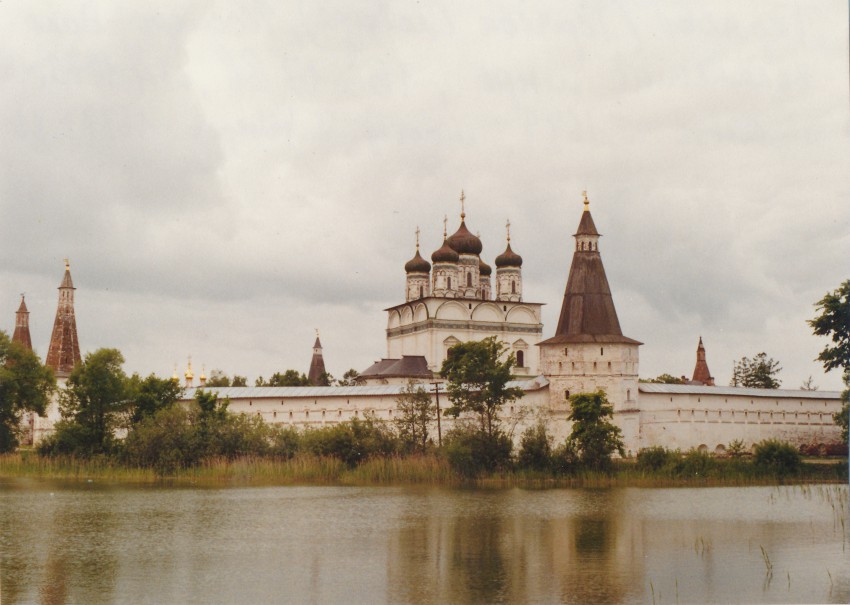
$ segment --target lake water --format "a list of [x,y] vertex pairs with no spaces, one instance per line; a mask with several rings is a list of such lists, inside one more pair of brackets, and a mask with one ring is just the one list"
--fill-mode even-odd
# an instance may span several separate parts
[[489,490],[393,487],[273,487],[212,489],[140,487],[0,479],[0,603],[18,603],[527,603],[849,602],[850,598],[850,554],[847,486],[721,488]]

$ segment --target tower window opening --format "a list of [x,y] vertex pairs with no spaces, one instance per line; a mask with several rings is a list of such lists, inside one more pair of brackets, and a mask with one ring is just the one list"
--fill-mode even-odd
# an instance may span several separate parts
[[452,288],[451,283],[451,278],[449,277],[447,277],[447,289],[451,289]]
[[515,281],[511,281],[512,294],[515,294],[516,292],[516,283]]
[[565,348],[564,351],[564,355],[567,356],[568,356],[568,348]]
[[471,311],[472,307],[472,304],[470,303],[468,303],[468,307]]
[[506,305],[505,305],[503,305],[503,311],[505,311],[506,313],[507,307]]
[[593,369],[596,370],[597,368],[597,362],[593,362]]
[[420,285],[419,288],[419,298],[423,298],[424,296],[424,287]]
[[627,391],[627,401],[630,401],[631,399],[631,392],[629,388]]
[[471,287],[472,285],[472,277],[471,273],[467,273],[467,287]]
[[569,400],[570,396],[570,392],[569,390],[565,390],[565,399],[568,400]]
[[604,354],[604,348],[602,347],[600,347],[600,356],[603,356]]
[[611,370],[612,368],[612,364],[610,361],[606,364],[608,365],[608,369]]
[[525,367],[524,360],[524,352],[522,351],[517,351],[516,356],[516,362],[518,367]]

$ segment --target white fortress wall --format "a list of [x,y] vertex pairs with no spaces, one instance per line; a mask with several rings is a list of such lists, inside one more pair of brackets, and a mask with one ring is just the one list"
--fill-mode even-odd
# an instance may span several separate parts
[[663,446],[672,449],[702,448],[712,452],[722,453],[732,440],[742,440],[748,449],[754,444],[766,439],[778,439],[798,446],[808,444],[827,444],[839,441],[840,431],[832,417],[841,408],[840,393],[836,392],[656,384],[641,382],[639,399],[640,419],[640,447]]

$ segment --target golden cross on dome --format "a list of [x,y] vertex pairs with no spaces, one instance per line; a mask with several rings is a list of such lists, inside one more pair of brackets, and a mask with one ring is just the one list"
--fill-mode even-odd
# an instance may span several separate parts
[[319,329],[317,328],[315,328],[316,336],[318,340],[319,337]]
[[508,244],[510,241],[510,220],[508,219],[506,223],[507,238]]
[[64,258],[64,261],[66,269],[67,271],[69,268],[69,260],[66,256],[66,258]]
[[461,205],[462,208],[461,215],[462,220],[465,219],[465,194],[463,189],[462,189],[460,197]]
[[444,239],[446,239],[447,235],[447,215],[444,215]]
[[415,232],[416,236],[416,248],[418,252],[420,243],[419,245],[420,230],[418,226],[417,227]]
[[587,195],[587,191],[585,190],[583,191],[583,195],[584,199],[583,202],[585,206],[585,210],[587,210],[589,206],[589,201]]

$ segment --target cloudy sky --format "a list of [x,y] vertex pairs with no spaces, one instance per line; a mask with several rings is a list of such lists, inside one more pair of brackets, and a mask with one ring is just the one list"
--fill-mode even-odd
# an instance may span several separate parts
[[524,257],[525,299],[544,303],[544,337],[554,333],[585,189],[602,238],[601,249],[624,334],[643,341],[640,376],[691,374],[698,336],[707,345],[709,366],[719,383],[728,383],[733,360],[763,351],[781,362],[783,387],[796,388],[810,374],[822,389],[840,389],[838,374],[825,375],[813,359],[826,342],[810,334],[813,303],[850,276],[850,117],[848,109],[848,8],[846,0],[696,1],[411,2],[0,2],[0,319],[0,328],[12,331],[20,292],[26,292],[34,346],[46,355],[65,257],[71,260],[82,351],[115,346],[125,354],[128,371],[168,375],[191,354],[194,365],[254,377],[289,368],[308,370],[315,327],[321,330],[327,368],[336,376],[386,355],[384,308],[403,301],[404,263],[412,256],[417,225],[426,256],[440,246],[443,214],[457,228],[460,189],[466,189],[468,226],[481,234],[488,263],[504,249],[504,221],[511,218],[514,249]]

